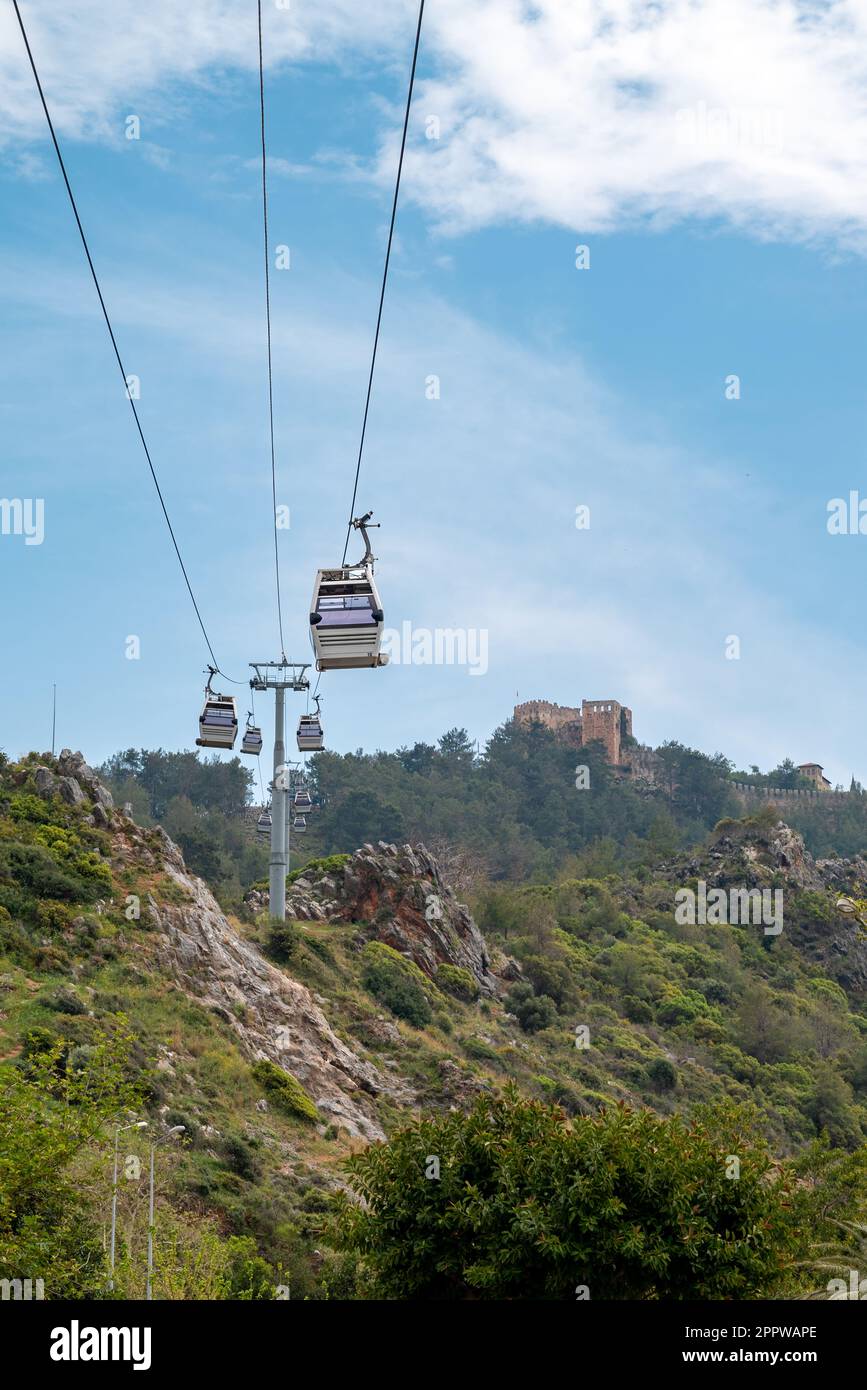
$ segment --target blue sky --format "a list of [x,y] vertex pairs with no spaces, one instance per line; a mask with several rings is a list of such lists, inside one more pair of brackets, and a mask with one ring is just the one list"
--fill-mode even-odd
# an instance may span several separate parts
[[[746,764],[820,760],[834,782],[867,777],[863,735],[863,574],[867,536],[827,534],[828,500],[867,489],[863,334],[867,305],[862,203],[865,139],[862,20],[857,5],[639,4],[441,2],[430,6],[358,502],[382,523],[375,545],[387,624],[486,630],[489,670],[408,665],[325,676],[321,688],[330,747],[391,748],[462,725],[483,742],[520,698],[615,698],[633,708],[635,734],[649,744],[673,737]],[[259,191],[255,5],[241,0],[185,7],[83,0],[74,16],[34,0],[22,7],[126,363],[141,379],[140,413],[191,578],[222,668],[235,677],[278,649],[272,553]],[[45,542],[0,535],[2,747],[14,754],[50,743],[51,682],[59,684],[59,739],[98,761],[122,746],[192,747],[207,654],[165,530],[33,94],[18,34],[5,13],[0,30],[0,409],[4,497],[45,499]],[[367,16],[340,2],[265,9],[271,242],[291,246],[292,270],[272,273],[279,501],[291,507],[291,529],[280,534],[288,654],[308,660],[307,610],[315,567],[339,561],[352,485],[415,7],[391,0]],[[673,134],[684,109],[695,116],[695,140]],[[123,138],[129,114],[140,116],[141,140]],[[575,269],[575,245],[590,246],[590,269]],[[591,506],[590,529],[575,529],[577,505]],[[741,377],[740,400],[725,399],[728,375]],[[127,636],[141,638],[140,660],[125,658]],[[429,115],[440,117],[440,140],[424,138]],[[728,636],[740,637],[740,660],[725,659]],[[436,374],[441,397],[427,400],[425,380]]]

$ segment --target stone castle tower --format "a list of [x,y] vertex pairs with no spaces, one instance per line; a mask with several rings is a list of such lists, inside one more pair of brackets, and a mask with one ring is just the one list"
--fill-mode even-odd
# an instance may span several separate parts
[[632,711],[615,700],[582,701],[581,708],[562,707],[547,701],[535,700],[515,705],[514,720],[525,727],[537,721],[577,748],[597,739],[604,744],[608,762],[615,766],[625,766],[630,763],[627,740],[632,737]]

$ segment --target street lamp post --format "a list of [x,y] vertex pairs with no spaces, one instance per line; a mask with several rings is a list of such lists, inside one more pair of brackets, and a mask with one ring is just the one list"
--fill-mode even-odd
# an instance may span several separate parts
[[[154,1215],[154,1199],[155,1195],[154,1172],[154,1158],[155,1146],[152,1141],[150,1148],[149,1203],[146,1300],[152,1301],[153,1249]],[[187,1126],[181,1125],[172,1126],[166,1133],[168,1137],[185,1132]]]
[[151,1142],[150,1151],[149,1209],[148,1230],[146,1299],[152,1301],[153,1240],[154,1218],[154,1144]]
[[117,1127],[115,1131],[113,1178],[112,1191],[112,1208],[110,1254],[110,1270],[109,1287],[113,1291],[115,1286],[114,1280],[116,1253],[116,1232],[118,1177],[119,1134],[128,1129],[134,1128],[141,1129],[146,1127],[147,1121],[132,1122],[124,1126]]

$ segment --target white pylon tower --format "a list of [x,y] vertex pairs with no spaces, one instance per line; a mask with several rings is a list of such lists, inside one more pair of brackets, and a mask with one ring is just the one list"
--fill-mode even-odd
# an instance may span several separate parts
[[310,664],[292,663],[284,657],[278,662],[250,662],[256,676],[250,681],[251,689],[262,692],[273,689],[275,693],[275,712],[269,880],[269,912],[272,917],[285,921],[286,909],[286,879],[289,849],[287,800],[291,790],[291,775],[286,760],[285,737],[285,690],[303,692],[310,688],[305,674]]

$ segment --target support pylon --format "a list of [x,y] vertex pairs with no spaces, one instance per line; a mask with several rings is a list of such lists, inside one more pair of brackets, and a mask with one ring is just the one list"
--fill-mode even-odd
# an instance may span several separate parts
[[250,663],[256,674],[250,682],[251,688],[257,691],[275,690],[275,725],[271,814],[271,846],[269,876],[269,910],[271,916],[283,921],[286,915],[286,879],[289,849],[288,823],[289,811],[287,801],[291,788],[291,776],[286,762],[285,739],[285,690],[306,691],[310,686],[305,674],[310,665],[290,663],[284,658],[279,662]]

